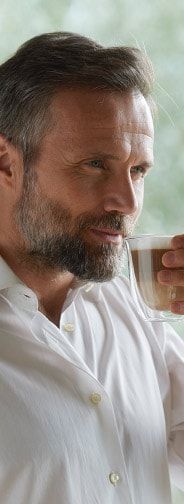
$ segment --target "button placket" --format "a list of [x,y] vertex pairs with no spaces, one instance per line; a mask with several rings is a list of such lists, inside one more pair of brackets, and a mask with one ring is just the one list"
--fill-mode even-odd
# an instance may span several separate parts
[[[122,498],[126,498],[127,504],[132,504],[130,497],[125,463],[120,443],[111,402],[106,392],[96,378],[92,375],[86,364],[86,368],[82,358],[76,361],[76,357],[74,354],[74,362],[68,364],[73,367],[69,375],[75,383],[75,387],[79,388],[81,399],[82,396],[87,408],[91,410],[90,417],[91,423],[94,419],[94,424],[97,429],[97,434],[100,430],[100,435],[102,435],[101,442],[105,449],[105,460],[103,478],[106,485],[110,487],[111,485],[111,492],[116,491],[117,497],[120,491]],[[78,325],[77,314],[70,304],[63,313],[61,318],[60,327],[65,335],[64,342],[71,342],[71,339],[67,335],[72,337],[72,339],[78,336],[78,331],[82,330]],[[106,436],[107,432],[112,434],[110,436]],[[76,352],[78,347],[76,346]],[[81,368],[79,369],[78,364]],[[75,342],[76,345],[77,338]]]

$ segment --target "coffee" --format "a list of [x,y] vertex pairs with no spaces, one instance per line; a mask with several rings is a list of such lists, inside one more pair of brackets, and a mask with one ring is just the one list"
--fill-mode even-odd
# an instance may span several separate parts
[[[131,253],[134,270],[135,275],[139,292],[145,304],[150,308],[154,310],[159,310],[166,311],[170,310],[170,302],[184,299],[184,287],[178,286],[161,285],[157,279],[157,273],[161,270],[168,269],[163,266],[162,261],[163,254],[171,248],[154,248],[146,249],[132,249]],[[174,268],[175,270],[181,268]]]

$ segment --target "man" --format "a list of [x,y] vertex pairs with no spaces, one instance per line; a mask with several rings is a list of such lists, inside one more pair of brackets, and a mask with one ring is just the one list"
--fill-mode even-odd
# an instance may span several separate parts
[[[153,163],[153,128],[151,99],[152,73],[151,65],[139,50],[124,47],[106,48],[80,35],[65,33],[52,33],[36,37],[24,44],[0,69],[0,255],[0,372],[1,376],[0,439],[0,504],[171,504],[169,464],[174,483],[184,490],[184,344],[167,324],[142,322],[130,296],[128,282],[122,275],[124,237],[132,233],[142,208],[144,179]],[[163,257],[165,266],[180,266],[180,270],[172,271],[171,283],[184,285],[184,236],[173,239],[172,246],[175,262],[170,262],[170,252]],[[173,302],[172,311],[184,313],[182,301],[179,309]],[[160,271],[159,281],[166,282],[163,277]]]

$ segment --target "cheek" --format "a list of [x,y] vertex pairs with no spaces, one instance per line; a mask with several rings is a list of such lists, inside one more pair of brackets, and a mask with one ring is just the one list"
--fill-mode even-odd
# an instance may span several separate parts
[[136,197],[138,205],[138,208],[137,213],[139,214],[141,211],[143,206],[144,196],[144,179],[141,180],[136,182],[135,181],[134,188]]
[[101,200],[104,189],[104,184],[102,180],[98,177],[78,177],[74,180],[70,180],[68,187],[68,191],[65,187],[65,197],[70,198],[70,202],[72,205],[72,202],[77,206],[85,205],[87,207],[94,207],[94,205],[98,205]]

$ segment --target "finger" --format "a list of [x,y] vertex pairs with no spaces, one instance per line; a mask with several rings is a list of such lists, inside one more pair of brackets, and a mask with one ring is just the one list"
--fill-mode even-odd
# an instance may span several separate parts
[[184,301],[176,301],[178,302],[173,302],[172,301],[171,306],[170,308],[173,313],[182,315],[183,314],[184,316]]
[[161,284],[177,286],[183,286],[184,288],[184,270],[162,270],[157,273],[157,279]]
[[169,267],[183,267],[184,269],[184,249],[180,248],[180,249],[169,251],[163,254],[162,258],[162,262],[164,266]]
[[176,235],[172,238],[171,243],[171,248],[175,249],[184,247],[184,234],[180,234],[182,235]]

